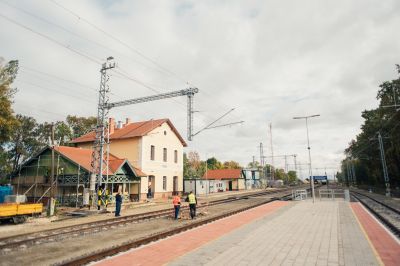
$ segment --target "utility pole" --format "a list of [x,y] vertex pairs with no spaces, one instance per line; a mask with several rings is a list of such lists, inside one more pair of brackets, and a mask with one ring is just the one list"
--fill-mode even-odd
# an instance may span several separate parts
[[50,198],[48,202],[47,209],[47,215],[49,216],[54,216],[55,196],[53,184],[54,184],[54,172],[55,160],[54,147],[55,149],[54,140],[54,131],[55,131],[54,127],[54,123],[52,123],[51,126],[51,168],[50,187]]
[[382,138],[380,131],[379,130],[378,135],[379,145],[381,161],[382,165],[384,178],[386,190],[386,196],[390,197],[391,193],[390,188],[390,182],[389,178],[386,164],[384,148]]
[[51,179],[50,177],[51,182],[50,197],[53,198],[54,198],[54,189],[53,185],[54,181],[54,169],[55,165],[54,160],[55,162],[54,144],[54,123],[52,123],[51,126],[51,145],[52,149],[51,158]]
[[289,172],[288,171],[287,159],[287,155],[284,155],[285,165],[285,173]]
[[313,115],[301,117],[293,117],[293,119],[305,119],[306,123],[307,135],[307,146],[309,157],[309,168],[310,182],[312,194],[313,199],[313,203],[315,203],[315,198],[314,183],[312,171],[312,170],[311,151],[309,139],[308,123],[308,119],[315,117],[319,117],[320,116],[318,113],[317,115]]
[[271,177],[273,181],[275,179],[275,175],[274,160],[273,147],[272,132],[272,123],[269,124],[270,138],[271,154],[272,161],[271,170]]
[[352,173],[353,185],[356,186],[357,186],[357,181],[355,172],[354,161],[352,160],[351,164],[352,168],[350,169],[352,169]]
[[347,158],[346,163],[346,173],[347,171],[346,178],[347,176],[346,180],[346,184],[348,188],[351,181],[351,177],[350,173],[349,162]]
[[264,181],[265,180],[264,165],[264,158],[263,145],[264,144],[260,143],[260,156],[261,172],[261,177]]

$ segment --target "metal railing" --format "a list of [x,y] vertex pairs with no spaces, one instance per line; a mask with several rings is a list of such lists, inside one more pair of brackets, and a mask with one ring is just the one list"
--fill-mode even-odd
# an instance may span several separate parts
[[305,190],[292,190],[292,199],[295,200],[306,200],[308,198],[308,194],[307,190],[303,189]]
[[319,191],[318,189],[319,198],[320,200],[325,199],[329,199],[334,200],[338,198],[343,199],[345,199],[345,190],[341,189],[320,189]]

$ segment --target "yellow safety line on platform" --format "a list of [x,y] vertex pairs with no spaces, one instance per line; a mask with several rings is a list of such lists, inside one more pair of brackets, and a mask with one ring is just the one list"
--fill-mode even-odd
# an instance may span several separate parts
[[[379,265],[385,266],[383,265],[385,265],[382,260],[379,254],[375,248],[373,244],[368,235],[363,226],[358,218],[358,217],[351,206],[350,202],[349,205],[349,206],[352,212],[356,219],[356,220],[360,227],[368,242],[372,249],[374,253],[376,258],[377,258]],[[367,213],[370,215],[372,215],[369,212]]]

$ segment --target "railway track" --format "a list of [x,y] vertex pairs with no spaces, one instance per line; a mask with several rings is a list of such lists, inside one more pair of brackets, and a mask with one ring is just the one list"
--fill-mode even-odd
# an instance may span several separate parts
[[171,229],[158,233],[138,239],[127,242],[120,245],[115,246],[107,248],[88,254],[68,260],[62,262],[56,265],[71,266],[84,265],[92,262],[100,260],[137,247],[180,233],[205,224],[248,210],[271,202],[282,199],[287,199],[291,198],[291,191],[285,190],[287,191],[276,192],[277,196],[269,199],[265,199],[251,205],[247,206],[218,215],[211,217],[199,220],[195,220],[188,224],[175,228]]
[[[83,236],[89,234],[93,234],[131,224],[143,222],[154,219],[172,216],[172,209],[164,209],[161,210],[113,218],[99,221],[89,222],[77,225],[63,227],[55,229],[50,229],[42,231],[31,233],[17,235],[0,239],[0,252],[8,252],[17,248],[26,248],[32,245],[36,245],[41,244],[58,241],[69,238]],[[257,192],[258,193],[250,193],[213,201],[203,204],[199,204],[199,209],[206,207],[229,203],[255,197],[259,197],[277,194],[277,199],[281,199],[279,193],[284,193],[292,189],[281,189],[281,190]],[[182,211],[189,208],[186,206],[182,206]],[[287,197],[289,195],[283,195]]]
[[376,199],[368,195],[354,191],[351,191],[351,196],[361,203],[364,207],[368,209],[374,216],[384,224],[400,239],[400,211],[397,209],[392,207],[387,204]]

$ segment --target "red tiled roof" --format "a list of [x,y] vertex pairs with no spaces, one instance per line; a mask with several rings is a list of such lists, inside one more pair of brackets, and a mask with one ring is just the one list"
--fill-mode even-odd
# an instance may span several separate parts
[[237,179],[241,178],[242,169],[217,169],[215,170],[209,170],[204,174],[203,179]]
[[[73,162],[80,165],[80,166],[88,171],[91,171],[91,166],[92,150],[73,147],[63,146],[54,146],[54,150],[67,158]],[[117,157],[112,154],[109,154],[109,168],[108,175],[112,175],[119,170],[122,165],[128,160],[122,159]],[[134,170],[137,176],[148,176],[137,168],[131,166]],[[103,175],[108,174],[105,172],[103,172]]]
[[[114,133],[110,134],[110,140],[117,139],[124,139],[138,137],[147,135],[151,131],[160,126],[164,123],[168,123],[168,124],[181,142],[184,147],[188,146],[182,137],[169,119],[159,119],[157,120],[151,120],[139,122],[131,123],[126,125],[120,129],[116,128],[114,129]],[[71,141],[71,143],[78,143],[93,142],[95,138],[95,132],[93,131],[86,134]]]

